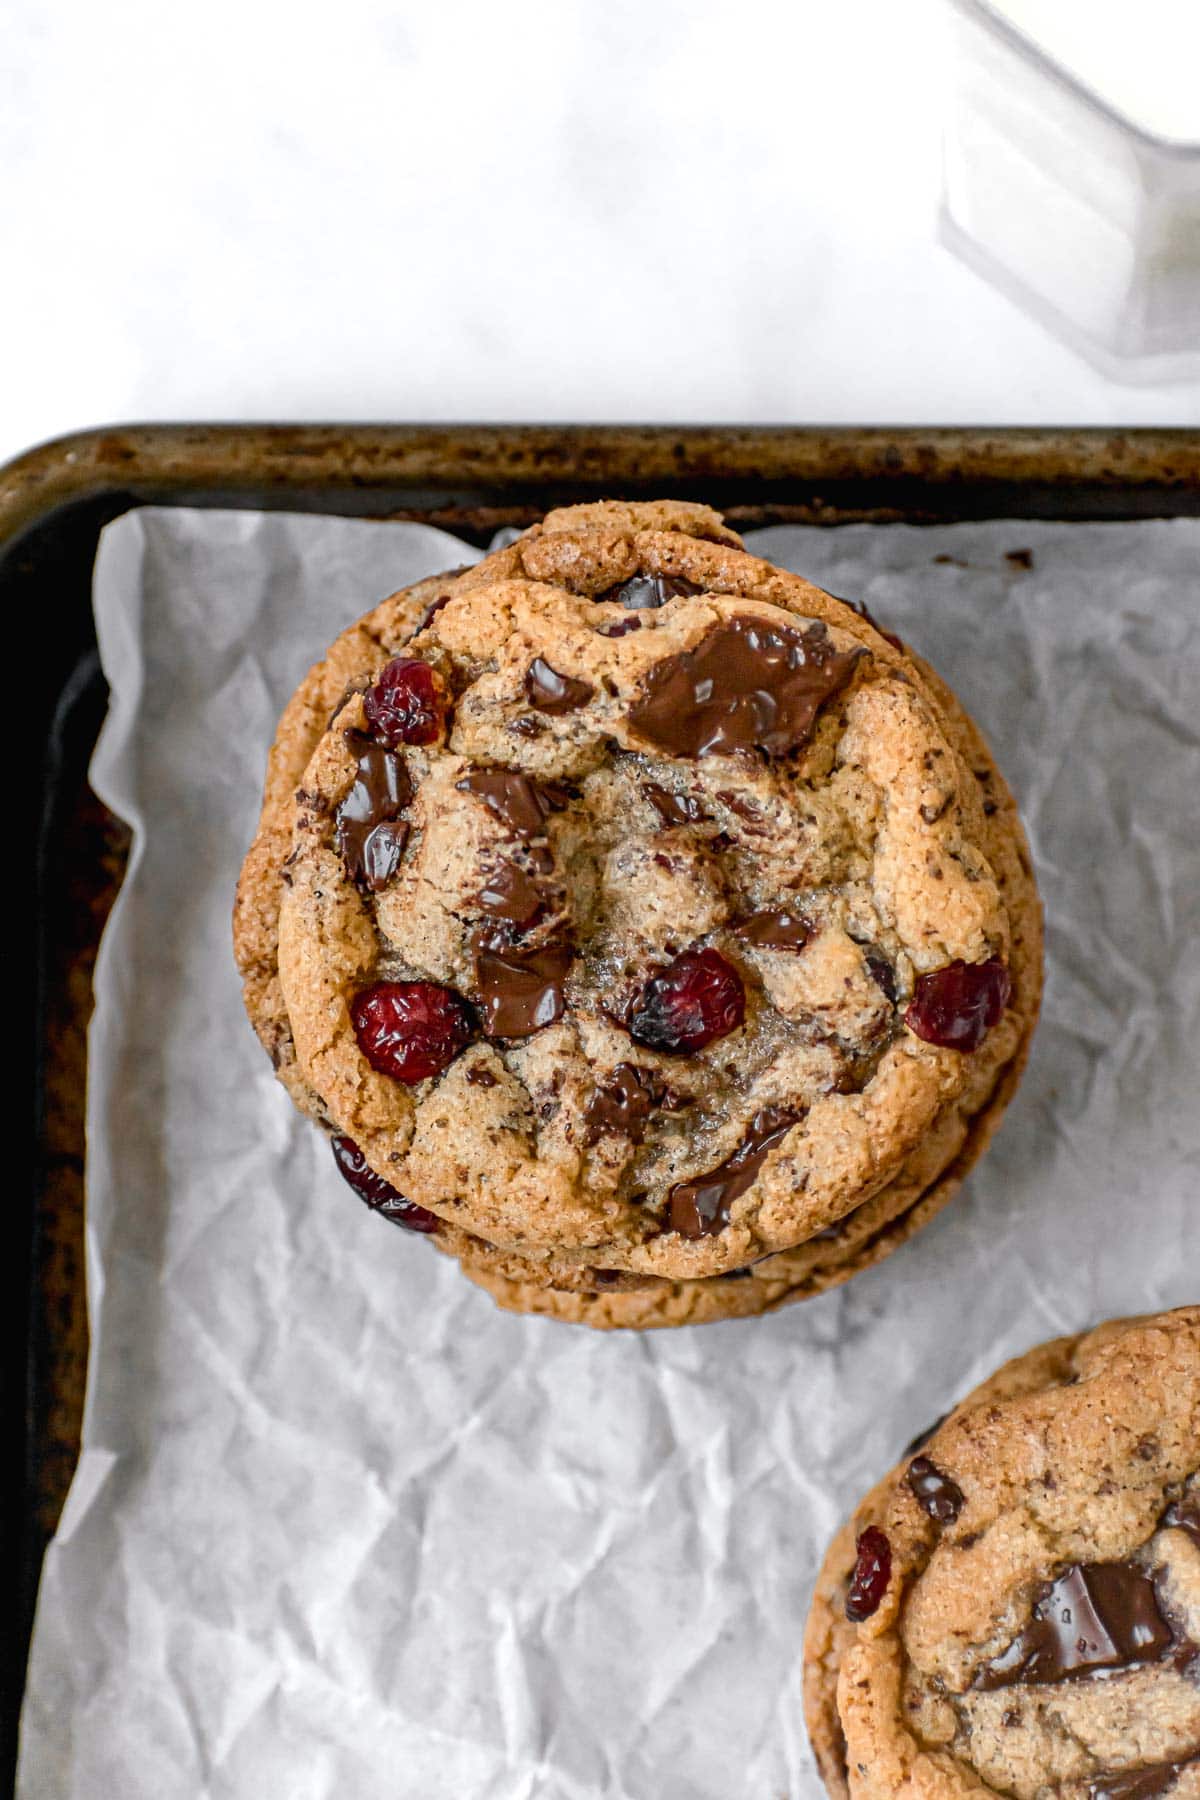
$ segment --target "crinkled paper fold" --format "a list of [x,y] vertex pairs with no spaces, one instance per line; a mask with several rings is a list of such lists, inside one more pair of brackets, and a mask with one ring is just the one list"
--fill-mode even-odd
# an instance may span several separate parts
[[42,1583],[23,1725],[21,1800],[777,1800],[820,1795],[800,1710],[800,1639],[817,1562],[834,1527],[913,1435],[1006,1356],[1102,1317],[1196,1300],[1200,1281],[1200,522],[773,529],[751,543],[837,593],[857,596],[937,665],[982,725],[1023,806],[1047,908],[1050,983],[1031,1066],[997,1141],[948,1211],[889,1260],[842,1289],[769,1318],[636,1337],[502,1315],[427,1243],[367,1214],[337,1177],[323,1141],[293,1112],[244,1020],[229,941],[232,886],[254,827],[266,750],[288,693],[337,630],[394,588],[475,554],[426,527],[233,512],[141,511],[106,530],[96,572],[96,610],[113,705],[93,767],[97,790],[135,828],[135,857],[101,951],[91,1043],[88,1252],[93,1349],[82,1461]]

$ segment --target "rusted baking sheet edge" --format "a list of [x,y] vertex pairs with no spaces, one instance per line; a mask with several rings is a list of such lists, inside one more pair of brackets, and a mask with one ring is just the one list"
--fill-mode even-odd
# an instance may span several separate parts
[[1121,517],[1200,512],[1200,432],[1185,429],[704,427],[592,426],[145,424],[91,430],[39,446],[0,470],[0,542],[18,535],[52,510],[78,502],[111,500],[114,512],[134,504],[248,505],[404,517],[482,532],[502,523],[525,523],[551,503],[606,494],[700,495],[748,522],[886,520],[930,521],[979,516]]

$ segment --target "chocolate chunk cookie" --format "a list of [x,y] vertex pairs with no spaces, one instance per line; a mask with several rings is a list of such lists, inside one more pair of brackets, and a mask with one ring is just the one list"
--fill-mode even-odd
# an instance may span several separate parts
[[1125,1800],[1200,1796],[1200,1306],[1119,1322],[1039,1347],[1002,1369],[971,1395],[873,1491],[833,1543],[820,1575],[805,1640],[805,1701],[810,1732],[825,1783],[833,1795],[939,1797],[996,1793],[1022,1800]]
[[[298,1102],[358,1147],[368,1166],[462,1235],[467,1269],[511,1305],[530,1284],[570,1317],[598,1295],[597,1323],[672,1322],[722,1275],[697,1317],[758,1310],[804,1290],[811,1269],[881,1254],[924,1217],[905,1167],[952,1120],[958,1137],[925,1186],[964,1160],[972,1116],[995,1124],[1029,1043],[1040,983],[1039,914],[1019,824],[988,754],[944,687],[843,604],[749,556],[706,508],[569,508],[477,567],[390,600],[342,638],[287,710],[272,761],[262,825],[239,891],[235,934],[251,1015]],[[774,1268],[778,1254],[812,1243],[803,1271]],[[612,1319],[614,1295],[662,1317]],[[465,1063],[484,1057],[492,1085],[466,1080]]]

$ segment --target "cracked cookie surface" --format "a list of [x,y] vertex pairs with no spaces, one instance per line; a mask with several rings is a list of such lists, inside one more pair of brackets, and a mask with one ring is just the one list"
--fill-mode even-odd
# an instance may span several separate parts
[[[300,1070],[337,1126],[413,1201],[508,1249],[550,1245],[581,1260],[671,1277],[715,1274],[812,1237],[888,1182],[966,1078],[968,1056],[906,1025],[924,979],[1009,964],[1011,919],[981,843],[982,795],[950,745],[937,702],[913,665],[849,608],[727,544],[672,531],[566,520],[521,539],[506,565],[475,570],[410,638],[404,663],[436,689],[433,730],[409,735],[386,724],[403,671],[376,655],[319,740],[299,788],[280,924],[279,971]],[[385,881],[366,881],[346,847],[346,813],[370,756],[402,762],[404,842]],[[379,1048],[404,1036],[421,989],[469,1008],[433,1060],[397,1061]],[[469,1035],[487,1044],[494,1087],[465,1093],[458,1053]],[[614,1121],[613,1093],[634,1084],[639,1118]]]
[[[874,1197],[903,1190],[884,1223],[920,1216],[904,1166],[987,1067],[1019,1066],[1036,1011],[1041,961],[1036,897],[1011,797],[949,693],[845,605],[747,555],[705,508],[572,508],[483,564],[386,602],[343,637],[298,693],[280,727],[261,828],[239,891],[236,936],[251,1015],[299,1104],[358,1143],[377,1172],[446,1221],[471,1273],[529,1273],[551,1293],[587,1294],[586,1269],[604,1270],[596,1291],[655,1288],[671,1323],[664,1285],[730,1273],[744,1312],[786,1298],[771,1253],[813,1238],[821,1270]],[[1001,964],[1010,1002],[973,1054],[924,1040],[905,1025],[921,981]],[[464,1002],[468,1026],[445,1039],[445,1061],[400,1068],[363,1050],[358,1017],[419,999],[422,987]],[[419,674],[436,724],[404,739],[405,666]],[[740,666],[696,733],[694,697],[731,661]]]
[[834,1795],[935,1797],[993,1793],[1034,1800],[1149,1800],[1158,1795],[1194,1800],[1200,1792],[1200,1307],[1118,1322],[1037,1348],[1005,1367],[972,1394],[870,1494],[831,1546],[820,1576],[805,1639],[805,1700],[810,1732],[825,1784]]

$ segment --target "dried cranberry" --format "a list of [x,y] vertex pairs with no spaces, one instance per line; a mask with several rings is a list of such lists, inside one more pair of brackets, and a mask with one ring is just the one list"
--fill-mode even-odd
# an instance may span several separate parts
[[647,981],[628,1013],[627,1027],[634,1040],[661,1052],[679,1054],[697,1051],[741,1026],[744,1018],[745,1002],[742,980],[734,967],[714,949],[683,953],[673,963]]
[[1007,967],[998,957],[976,964],[958,960],[917,978],[913,997],[904,1015],[906,1025],[919,1037],[938,1046],[972,1052],[979,1048],[990,1029],[1000,1021],[1012,989]]
[[358,1045],[374,1070],[409,1086],[439,1074],[449,1065],[471,1036],[471,1018],[463,1001],[453,991],[428,981],[400,982],[384,981],[373,984],[355,996],[350,1011]]
[[440,680],[428,663],[418,659],[397,657],[387,664],[365,696],[364,705],[374,738],[390,748],[406,745],[425,745],[435,742],[442,733],[446,712],[445,697]]
[[434,1214],[405,1198],[370,1167],[356,1143],[347,1136],[335,1136],[331,1142],[336,1166],[350,1187],[369,1207],[400,1227],[416,1232],[430,1234],[438,1231],[440,1222]]
[[892,1553],[888,1538],[878,1527],[870,1526],[858,1536],[856,1543],[856,1562],[845,1604],[846,1617],[852,1622],[859,1623],[875,1613],[884,1597],[891,1575]]

